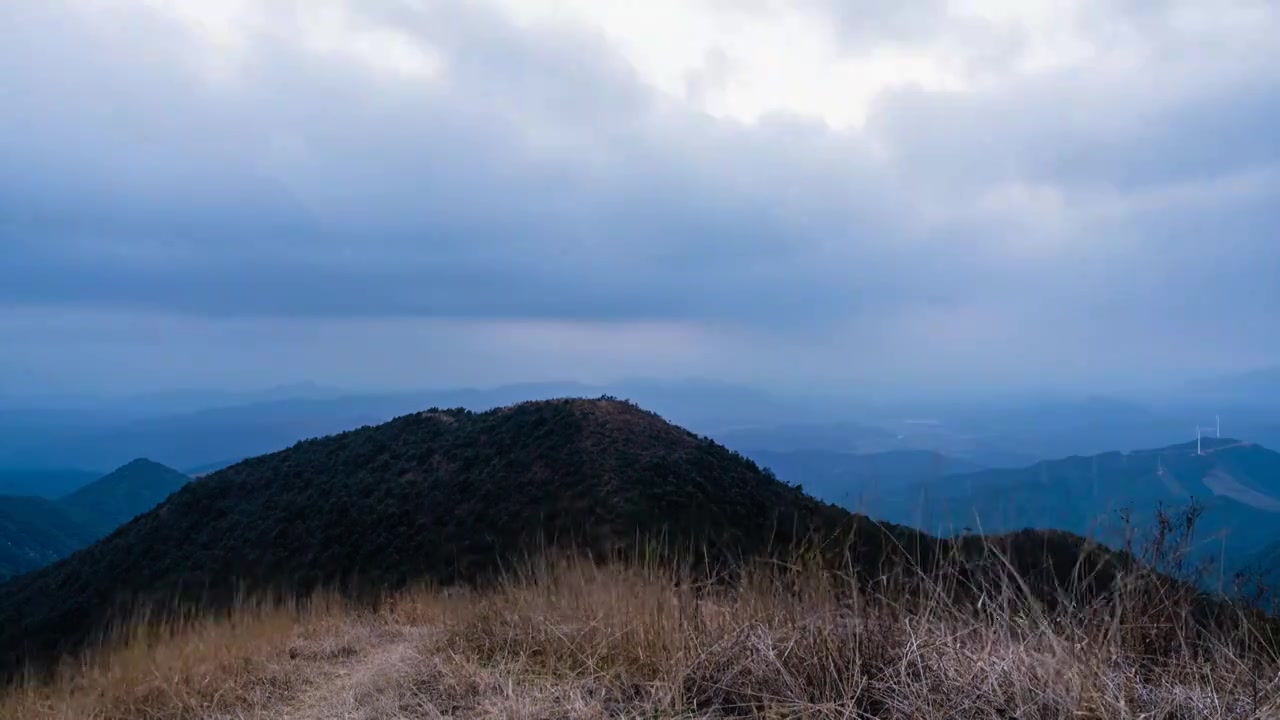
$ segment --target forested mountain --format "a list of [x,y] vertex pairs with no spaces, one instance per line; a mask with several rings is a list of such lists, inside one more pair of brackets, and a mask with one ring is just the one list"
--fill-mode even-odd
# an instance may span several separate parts
[[[286,590],[298,593],[320,585],[373,594],[422,578],[445,582],[482,580],[526,555],[561,546],[601,556],[631,555],[653,543],[708,567],[773,553],[792,553],[805,541],[842,570],[876,581],[894,568],[928,573],[947,545],[907,528],[885,526],[819,501],[767,475],[754,462],[628,403],[604,399],[530,402],[484,412],[434,410],[407,415],[384,424],[299,443],[286,450],[245,461],[188,484],[157,507],[92,546],[56,564],[0,585],[0,669],[48,661],[84,642],[111,617],[117,601],[138,597],[193,602],[209,607],[231,602],[241,591]],[[1080,539],[1054,533],[1010,538],[1005,548],[1032,587],[1049,587],[1074,569],[1083,547]]]

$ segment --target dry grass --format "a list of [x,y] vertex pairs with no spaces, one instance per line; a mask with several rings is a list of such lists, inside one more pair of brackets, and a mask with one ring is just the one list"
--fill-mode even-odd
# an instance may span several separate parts
[[[908,608],[861,593],[845,579],[815,570],[754,571],[733,588],[701,585],[678,571],[658,565],[597,565],[570,559],[534,564],[489,592],[419,589],[397,595],[372,612],[326,597],[299,607],[244,606],[227,617],[193,619],[152,630],[135,629],[126,642],[65,667],[51,682],[28,682],[0,698],[0,719],[233,718],[707,718],[733,716],[847,718],[1280,718],[1280,665],[1244,632],[1192,637],[1170,617],[1126,602],[1108,609],[1049,617],[1011,590],[991,594],[980,608],[961,608],[933,596]],[[1176,637],[1152,655],[1151,637]]]

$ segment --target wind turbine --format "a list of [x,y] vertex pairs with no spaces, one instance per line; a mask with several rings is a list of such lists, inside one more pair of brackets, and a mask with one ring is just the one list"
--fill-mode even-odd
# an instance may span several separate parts
[[1215,419],[1216,437],[1220,439],[1221,437],[1221,432],[1220,415],[1215,415]]
[[1201,428],[1197,423],[1196,427],[1197,443],[1197,455],[1202,455],[1201,442]]

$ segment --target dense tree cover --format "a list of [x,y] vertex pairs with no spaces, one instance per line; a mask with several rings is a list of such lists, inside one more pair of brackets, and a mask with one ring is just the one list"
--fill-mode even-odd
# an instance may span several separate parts
[[[321,585],[370,595],[417,580],[481,581],[524,556],[549,547],[569,547],[603,556],[635,552],[637,540],[718,568],[773,552],[793,557],[802,544],[834,568],[874,580],[895,568],[928,574],[951,549],[975,560],[974,567],[1004,568],[986,553],[992,545],[969,538],[953,544],[902,527],[884,526],[817,500],[769,476],[751,460],[628,403],[606,399],[531,402],[481,413],[436,409],[325,438],[304,441],[284,451],[251,459],[191,482],[158,506],[94,545],[57,564],[0,585],[0,670],[50,660],[85,641],[128,599],[179,600],[216,608],[232,602],[238,592],[304,592]],[[1058,584],[1086,570],[1091,583],[1109,582],[1111,554],[1086,549],[1079,538],[1054,533],[1015,535],[997,542],[1035,592],[1052,601]]]

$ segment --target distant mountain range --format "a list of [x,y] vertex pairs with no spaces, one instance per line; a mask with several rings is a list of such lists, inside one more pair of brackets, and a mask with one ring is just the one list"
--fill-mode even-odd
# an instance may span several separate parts
[[45,566],[93,543],[140,514],[151,509],[188,482],[188,477],[162,465],[140,458],[58,499],[21,495],[0,495],[0,580]]
[[934,473],[914,483],[884,484],[874,492],[863,493],[855,507],[874,516],[944,535],[965,532],[1002,533],[1024,528],[1059,529],[1096,538],[1112,545],[1123,542],[1125,530],[1121,525],[1121,512],[1128,509],[1134,523],[1146,527],[1159,507],[1175,512],[1195,501],[1205,508],[1197,527],[1196,543],[1204,555],[1217,561],[1228,574],[1272,542],[1280,541],[1280,454],[1252,443],[1213,438],[1203,440],[1203,454],[1198,454],[1195,441],[1151,450],[1107,453],[1045,461],[1021,468],[990,469],[939,476]]
[[804,490],[818,498],[858,511],[862,510],[863,498],[886,492],[898,492],[904,488],[936,482],[952,474],[975,471],[982,468],[975,463],[925,450],[900,450],[877,453],[859,454],[820,450],[769,451],[757,450],[744,453],[749,457],[773,472],[783,481],[801,484]]
[[36,496],[50,499],[64,496],[102,477],[103,473],[97,471],[61,468],[0,468],[0,495]]
[[301,440],[332,434],[354,427],[377,424],[424,407],[463,408],[480,411],[517,402],[562,397],[597,397],[606,394],[636,401],[701,432],[710,432],[733,424],[832,419],[835,412],[818,401],[786,399],[762,391],[718,382],[632,380],[598,387],[574,382],[517,384],[492,388],[353,394],[315,386],[289,387],[251,393],[171,393],[160,396],[75,402],[66,399],[52,409],[0,402],[0,466],[45,467],[68,465],[90,468],[113,468],[135,457],[150,457],[174,467],[203,470],[287,447]]
[[[0,467],[108,469],[142,456],[197,474],[249,457],[285,448],[300,440],[385,421],[424,407],[460,407],[478,411],[526,400],[609,395],[629,399],[739,451],[828,451],[861,454],[903,450],[927,450],[985,467],[1020,467],[1047,458],[1156,446],[1178,437],[1192,438],[1196,423],[1208,424],[1220,413],[1226,433],[1280,448],[1280,422],[1257,394],[1237,393],[1254,402],[1219,403],[1211,393],[1180,389],[1141,401],[1102,397],[1067,399],[1032,396],[985,401],[897,404],[873,403],[829,392],[794,397],[712,380],[631,380],[599,385],[565,382],[517,384],[493,388],[357,393],[305,383],[243,392],[189,391],[120,398],[0,398]],[[1267,374],[1224,382],[1252,384],[1265,391]]]

